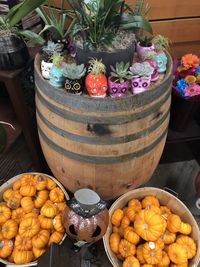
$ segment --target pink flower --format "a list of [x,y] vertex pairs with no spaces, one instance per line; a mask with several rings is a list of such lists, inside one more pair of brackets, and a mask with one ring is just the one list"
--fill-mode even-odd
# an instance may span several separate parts
[[185,96],[194,97],[192,96],[200,95],[200,86],[196,84],[192,84],[187,87],[186,86],[184,90],[185,92]]

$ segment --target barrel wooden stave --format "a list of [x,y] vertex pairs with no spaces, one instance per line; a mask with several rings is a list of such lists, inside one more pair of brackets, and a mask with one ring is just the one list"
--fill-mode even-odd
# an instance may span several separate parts
[[119,99],[113,99],[109,98],[101,99],[93,99],[88,96],[75,96],[67,93],[62,89],[57,89],[53,87],[41,77],[39,66],[39,56],[37,56],[35,62],[36,84],[36,99],[38,130],[41,144],[47,162],[53,173],[69,190],[73,192],[80,188],[86,187],[97,191],[102,198],[107,199],[114,198],[129,190],[139,186],[149,180],[155,169],[161,156],[164,146],[166,138],[169,119],[169,114],[171,99],[171,81],[172,63],[169,56],[169,65],[168,72],[163,79],[156,83],[155,88],[152,88],[146,93]]

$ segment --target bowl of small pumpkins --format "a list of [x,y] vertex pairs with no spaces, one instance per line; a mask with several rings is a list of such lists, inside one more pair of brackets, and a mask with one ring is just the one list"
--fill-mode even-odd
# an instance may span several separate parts
[[110,220],[109,226],[103,239],[105,250],[109,259],[113,266],[118,267],[150,267],[154,266],[159,267],[193,267],[198,266],[200,255],[200,238],[198,226],[194,218],[186,206],[176,197],[164,190],[151,187],[145,187],[130,191],[123,195],[115,201],[109,210]]
[[62,222],[62,212],[66,205],[66,201],[69,197],[64,188],[56,179],[48,175],[40,173],[23,173],[25,174],[18,175],[9,180],[1,186],[0,193],[0,261],[6,265],[35,266],[37,265],[37,260],[41,255],[45,253],[46,249],[53,243],[61,244],[65,237],[66,236]]

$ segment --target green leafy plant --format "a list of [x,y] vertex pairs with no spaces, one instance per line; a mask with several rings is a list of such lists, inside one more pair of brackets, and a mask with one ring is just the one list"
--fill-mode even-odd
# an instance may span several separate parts
[[119,82],[122,83],[126,81],[127,80],[129,80],[133,77],[129,74],[129,70],[130,64],[129,62],[125,64],[124,62],[117,62],[115,68],[112,66],[111,67],[111,77],[113,77],[115,82]]
[[140,63],[136,62],[138,63],[134,63],[130,68],[129,74],[133,76],[132,77],[136,76],[143,77],[147,77],[153,73],[154,69],[149,63],[150,62],[144,62]]
[[56,52],[55,51],[51,57],[51,60],[54,66],[58,67],[56,68],[61,68],[62,64],[64,60],[64,58],[61,53]]
[[46,0],[25,0],[20,3],[16,5],[11,8],[7,15],[2,15],[0,18],[0,31],[9,34],[15,33],[20,36],[26,39],[28,39],[34,42],[42,44],[45,42],[43,38],[37,34],[31,31],[27,30],[21,30],[17,25],[21,20],[21,19],[29,13],[34,10],[41,5],[45,3]]
[[78,79],[76,80],[78,80],[82,78],[85,74],[86,73],[86,69],[84,65],[85,64],[78,65],[74,63],[70,64],[66,64],[66,66],[63,72],[63,75],[68,78],[72,80]]
[[[141,6],[140,9],[137,5],[137,10],[132,10],[131,7],[122,0],[101,0],[97,1],[93,0],[92,5],[88,3],[84,0],[68,0],[68,2],[72,8],[72,12],[68,14],[73,20],[72,21],[69,32],[74,36],[80,35],[83,41],[84,49],[92,50],[96,50],[100,46],[109,46],[113,41],[119,30],[128,30],[143,29],[147,31],[152,33],[152,29],[150,24],[143,14],[139,14],[141,11]],[[136,2],[139,3],[139,1],[142,6],[143,1],[139,0]]]
[[55,52],[59,53],[61,52],[63,48],[62,44],[58,43],[55,43],[51,41],[48,41],[46,46],[43,46],[42,49],[42,57],[45,62],[51,62],[51,58],[52,56]]
[[155,35],[152,40],[152,42],[154,45],[156,50],[158,51],[162,51],[168,48],[169,46],[170,41],[169,40],[167,37],[160,35]]
[[148,47],[152,46],[152,40],[154,36],[153,35],[149,36],[138,36],[137,34],[137,39],[140,44],[140,46],[144,47]]
[[91,73],[95,75],[99,75],[101,73],[106,73],[106,66],[102,63],[102,59],[99,60],[95,58],[92,58],[89,62],[88,72]]

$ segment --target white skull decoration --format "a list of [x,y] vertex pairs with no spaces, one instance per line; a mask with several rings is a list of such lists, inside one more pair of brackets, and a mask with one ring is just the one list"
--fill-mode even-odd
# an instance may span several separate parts
[[50,79],[50,71],[53,65],[53,63],[45,62],[43,59],[41,62],[41,66],[42,76],[46,79]]

